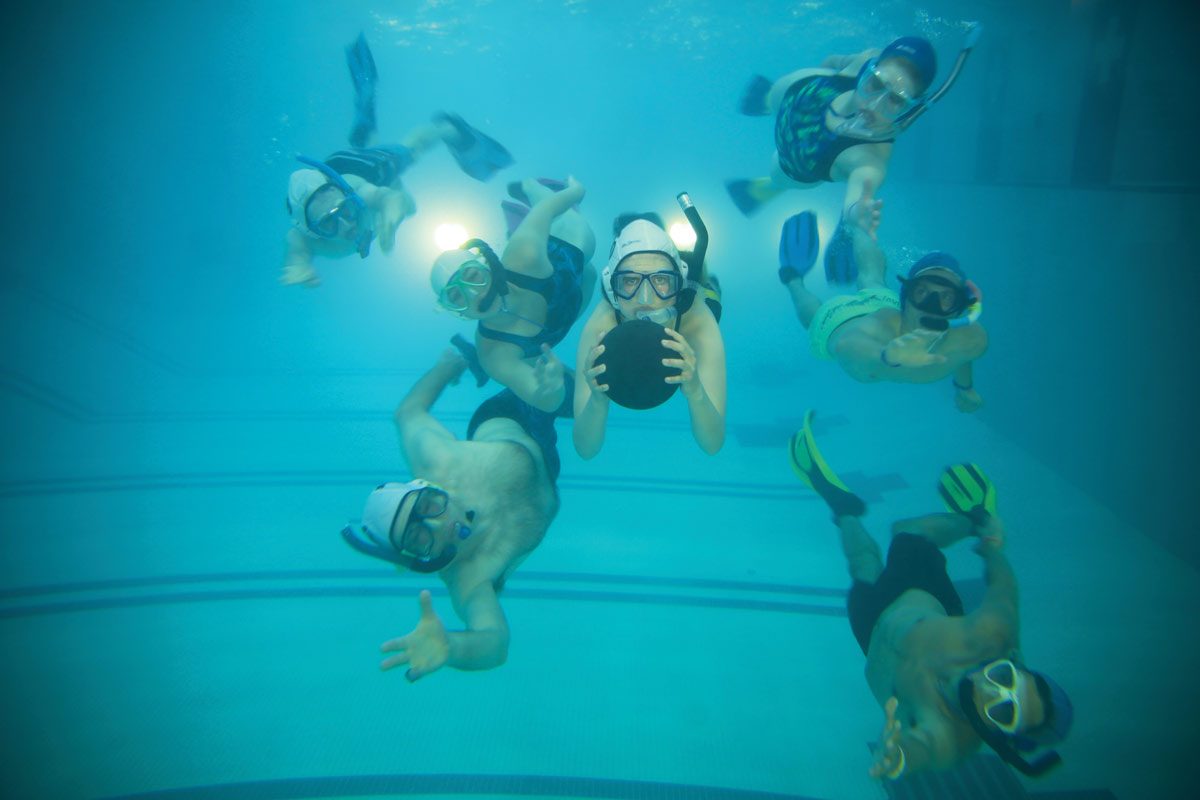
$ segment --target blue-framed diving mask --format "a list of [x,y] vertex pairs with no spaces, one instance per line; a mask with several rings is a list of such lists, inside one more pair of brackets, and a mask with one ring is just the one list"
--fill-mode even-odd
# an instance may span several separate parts
[[[324,239],[350,238],[345,234],[352,234],[356,250],[362,258],[367,258],[374,234],[371,228],[369,210],[365,201],[338,172],[323,162],[304,156],[297,156],[296,160],[322,173],[328,181],[326,185],[313,192],[306,201],[303,211],[306,230],[313,237]],[[318,214],[309,210],[313,202],[320,195],[331,190],[340,191],[342,198],[330,208]]]

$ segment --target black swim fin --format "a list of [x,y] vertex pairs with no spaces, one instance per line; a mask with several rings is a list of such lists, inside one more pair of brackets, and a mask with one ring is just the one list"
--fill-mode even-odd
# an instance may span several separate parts
[[355,91],[355,114],[353,126],[348,139],[352,147],[363,148],[376,130],[375,87],[378,75],[375,63],[364,34],[360,33],[354,42],[346,47],[346,58]]
[[824,264],[827,281],[831,283],[842,285],[850,285],[856,282],[859,271],[854,252],[853,235],[842,218],[835,232],[826,249]]
[[743,91],[739,104],[739,112],[744,115],[753,116],[766,116],[770,114],[770,110],[767,104],[767,98],[773,85],[771,80],[761,75],[754,75]]

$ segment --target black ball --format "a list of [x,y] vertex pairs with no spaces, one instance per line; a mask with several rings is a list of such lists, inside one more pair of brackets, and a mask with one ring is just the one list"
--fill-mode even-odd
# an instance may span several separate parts
[[679,384],[664,382],[667,376],[681,374],[678,368],[663,366],[662,359],[679,358],[679,353],[662,345],[663,340],[669,338],[662,325],[646,320],[626,320],[610,330],[601,341],[606,350],[595,360],[595,365],[606,364],[606,370],[597,378],[597,382],[608,385],[607,395],[615,402],[626,407],[639,410],[652,408],[665,402],[678,388]]

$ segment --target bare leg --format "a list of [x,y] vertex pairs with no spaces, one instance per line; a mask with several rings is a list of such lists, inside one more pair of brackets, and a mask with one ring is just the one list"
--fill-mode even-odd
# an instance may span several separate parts
[[842,516],[837,519],[842,547],[852,579],[873,584],[879,577],[884,567],[881,549],[867,531],[858,517],[850,516]]
[[424,124],[410,131],[401,141],[402,145],[412,151],[414,158],[418,157],[440,142],[457,140],[458,136],[457,130],[447,122],[441,122]]
[[[594,234],[590,226],[580,212],[572,208],[559,215],[550,226],[552,235],[577,247],[584,253],[584,264],[590,263],[595,251],[596,244]],[[522,181],[522,188],[529,200],[535,204],[555,194],[554,190],[531,178],[527,178]]]
[[796,313],[803,327],[807,330],[822,302],[819,298],[805,287],[802,278],[797,278],[786,284],[794,305]]

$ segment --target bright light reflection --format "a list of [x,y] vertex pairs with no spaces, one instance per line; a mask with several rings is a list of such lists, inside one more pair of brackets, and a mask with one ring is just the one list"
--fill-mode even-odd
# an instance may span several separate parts
[[670,236],[678,249],[688,251],[692,250],[696,241],[696,234],[689,224],[680,222],[671,225],[669,231]]
[[456,223],[442,223],[435,228],[434,237],[437,247],[442,251],[456,249],[460,247],[469,237],[465,227]]

